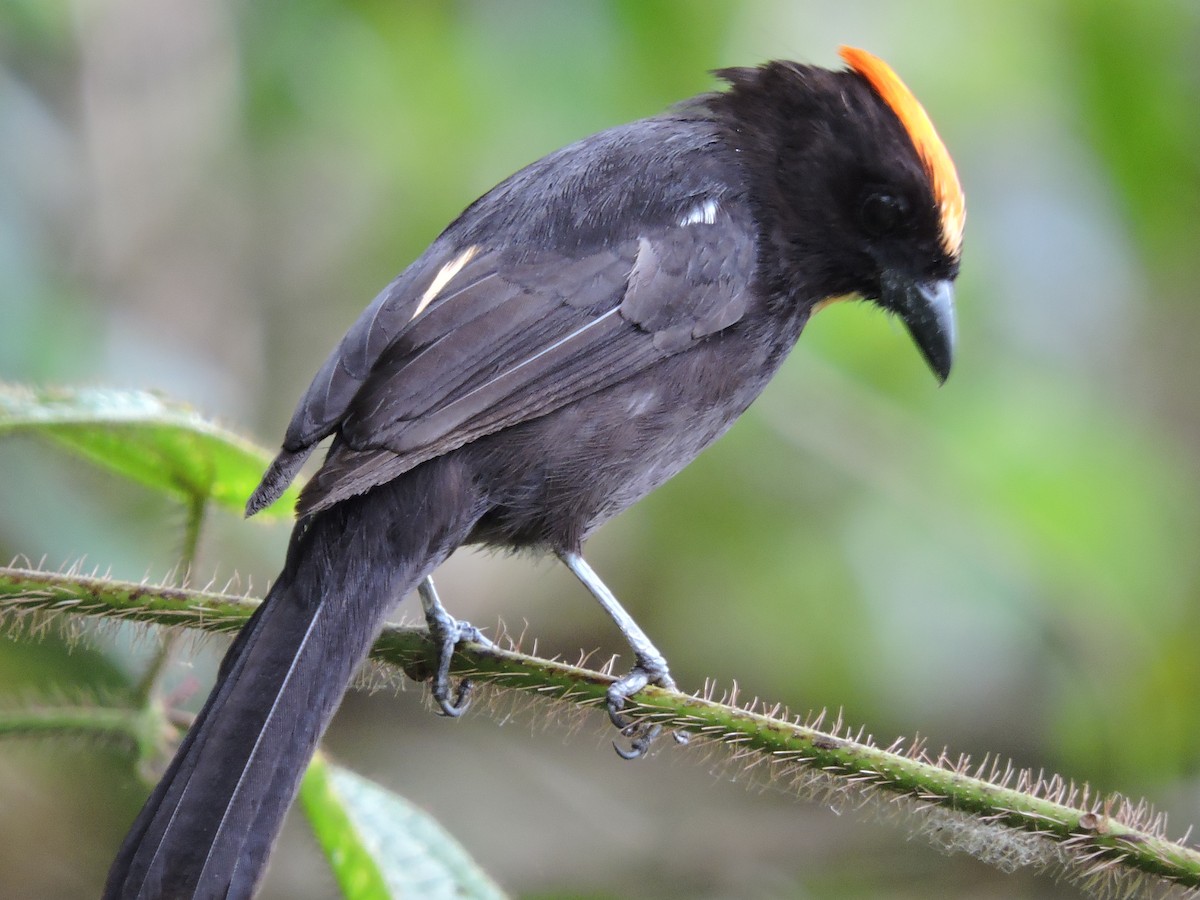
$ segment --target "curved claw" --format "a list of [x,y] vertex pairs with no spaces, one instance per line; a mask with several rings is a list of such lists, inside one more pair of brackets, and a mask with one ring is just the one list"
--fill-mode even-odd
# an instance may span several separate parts
[[621,713],[628,698],[642,690],[651,680],[650,675],[642,666],[637,665],[630,672],[609,686],[606,696],[608,714],[611,722],[624,734],[626,730],[635,724]]
[[432,695],[439,707],[441,715],[452,718],[457,718],[463,715],[469,707],[473,685],[469,678],[463,678],[453,692],[454,696],[451,700],[451,681],[449,671],[454,652],[459,641],[465,640],[483,643],[487,640],[472,626],[465,622],[456,624],[449,634],[444,634],[439,648],[437,670],[432,679]]
[[[613,745],[619,756],[628,760],[643,757],[663,730],[661,725],[632,720],[622,713],[627,699],[652,683],[675,691],[675,685],[665,667],[650,667],[640,662],[631,671],[611,685],[607,692],[607,709],[610,720],[623,736],[632,739],[629,749],[624,749],[614,740]],[[689,736],[673,731],[673,737],[677,744],[686,744]]]
[[645,754],[645,746],[634,745],[628,750],[623,749],[616,740],[612,740],[612,745],[614,750],[619,757],[625,760],[633,760],[639,758]]
[[463,715],[470,706],[473,683],[469,678],[463,678],[458,684],[453,701],[450,698],[449,681],[448,677],[444,683],[434,685],[433,692],[441,715],[452,718],[457,718]]
[[622,736],[632,738],[629,749],[623,749],[614,739],[613,746],[615,751],[622,759],[629,760],[637,759],[646,755],[653,743],[661,733],[662,729],[661,725],[639,722],[628,724],[621,732]]
[[629,727],[635,723],[622,713],[624,697],[618,703],[614,704],[610,691],[606,706],[609,719],[612,724],[622,733]]

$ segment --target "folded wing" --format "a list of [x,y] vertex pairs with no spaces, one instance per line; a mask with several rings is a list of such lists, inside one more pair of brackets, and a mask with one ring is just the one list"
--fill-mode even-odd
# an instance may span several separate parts
[[282,452],[247,505],[250,513],[270,503],[281,493],[317,441],[334,432],[338,437],[325,465],[305,489],[300,512],[309,513],[396,477],[417,465],[502,428],[543,415],[622,380],[738,322],[745,310],[755,260],[753,231],[724,212],[572,257],[554,252],[487,248],[476,245],[449,248],[407,271],[364,312],[319,373],[294,414]]

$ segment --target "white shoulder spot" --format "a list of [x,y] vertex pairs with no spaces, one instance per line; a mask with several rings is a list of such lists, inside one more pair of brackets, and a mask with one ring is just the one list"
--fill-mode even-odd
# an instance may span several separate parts
[[471,245],[449,262],[442,266],[420,299],[409,321],[415,320],[441,292],[449,283],[476,254],[480,248],[476,245]]
[[709,198],[694,206],[680,221],[679,225],[684,226],[701,224],[710,225],[714,224],[719,205],[715,199]]

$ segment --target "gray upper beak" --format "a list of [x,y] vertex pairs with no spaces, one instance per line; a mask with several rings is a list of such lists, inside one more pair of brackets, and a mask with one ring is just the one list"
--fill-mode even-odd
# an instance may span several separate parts
[[922,282],[893,277],[884,279],[880,305],[897,313],[904,322],[911,336],[940,382],[945,381],[951,369],[956,339],[953,283],[949,279]]

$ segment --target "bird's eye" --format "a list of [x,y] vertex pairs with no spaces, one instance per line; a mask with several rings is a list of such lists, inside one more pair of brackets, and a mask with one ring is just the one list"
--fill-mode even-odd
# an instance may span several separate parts
[[865,230],[874,237],[882,237],[894,233],[899,230],[905,219],[908,211],[907,204],[902,197],[887,193],[875,192],[867,195],[863,200],[860,211],[860,219]]

